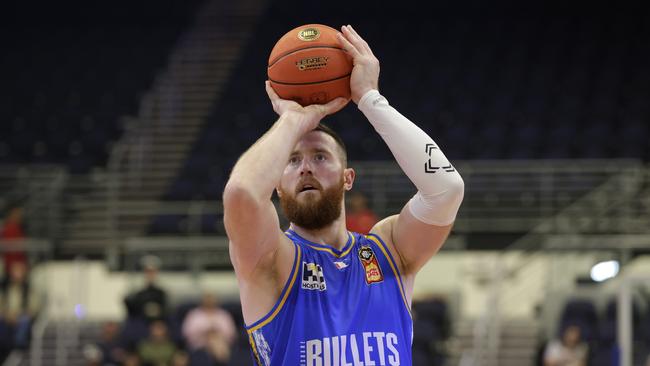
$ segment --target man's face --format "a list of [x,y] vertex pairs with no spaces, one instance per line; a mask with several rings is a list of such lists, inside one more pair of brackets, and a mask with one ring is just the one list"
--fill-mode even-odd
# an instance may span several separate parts
[[299,226],[311,230],[322,229],[340,217],[344,191],[351,189],[354,178],[354,170],[345,168],[340,155],[341,151],[333,138],[325,133],[318,131],[312,131],[304,136],[296,145],[290,157],[282,176],[278,192],[282,209],[287,219]]

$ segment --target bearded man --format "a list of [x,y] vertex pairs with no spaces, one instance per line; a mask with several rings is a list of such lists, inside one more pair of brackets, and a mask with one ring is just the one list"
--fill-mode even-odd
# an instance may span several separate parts
[[[349,101],[339,98],[326,104],[303,107],[292,101],[280,99],[267,82],[266,91],[279,118],[269,131],[244,153],[234,167],[223,196],[225,225],[229,239],[230,256],[237,276],[244,319],[254,359],[257,365],[355,366],[360,365],[411,365],[412,323],[410,308],[415,276],[420,269],[441,247],[450,231],[463,197],[464,182],[430,136],[394,109],[378,91],[379,63],[367,44],[351,26],[343,26],[337,39],[354,60],[350,83],[352,99],[387,144],[402,169],[419,191],[397,215],[389,216],[376,224],[367,236],[348,231],[345,226],[344,193],[352,189],[355,178],[354,170],[348,167],[345,146],[337,133],[319,123],[322,118],[343,108]],[[280,229],[278,216],[271,199],[275,189],[291,227],[285,232]]]

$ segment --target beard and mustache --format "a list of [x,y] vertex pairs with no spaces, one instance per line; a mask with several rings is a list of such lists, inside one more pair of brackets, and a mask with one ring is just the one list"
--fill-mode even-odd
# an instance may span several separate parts
[[[303,228],[310,230],[318,230],[326,227],[341,216],[342,200],[344,192],[344,180],[342,175],[339,184],[324,190],[318,182],[312,179],[301,180],[298,185],[294,195],[287,194],[287,192],[281,189],[282,195],[280,198],[280,204],[286,218],[291,222]],[[305,192],[305,196],[302,203],[298,201],[297,197],[305,183],[311,184],[315,188],[321,193],[319,198],[314,194],[309,191]]]

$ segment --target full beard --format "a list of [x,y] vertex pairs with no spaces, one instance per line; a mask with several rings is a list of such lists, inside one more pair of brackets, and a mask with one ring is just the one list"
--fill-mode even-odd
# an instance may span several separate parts
[[297,200],[296,196],[301,193],[291,196],[284,191],[280,200],[280,204],[286,218],[291,222],[303,228],[310,230],[318,230],[326,227],[340,217],[341,213],[343,193],[344,195],[343,177],[341,177],[339,184],[330,188],[321,191],[321,198],[316,198],[313,193],[307,192],[301,194],[308,195],[304,198],[302,203]]

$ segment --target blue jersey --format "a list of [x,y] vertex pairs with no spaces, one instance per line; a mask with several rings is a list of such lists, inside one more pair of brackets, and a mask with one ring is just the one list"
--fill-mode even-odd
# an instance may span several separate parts
[[376,235],[365,236],[350,232],[348,242],[341,250],[308,241],[289,229],[286,233],[296,247],[292,271],[278,301],[267,315],[247,328],[254,359],[260,366],[354,366],[411,365],[412,319],[398,267],[382,240]]

